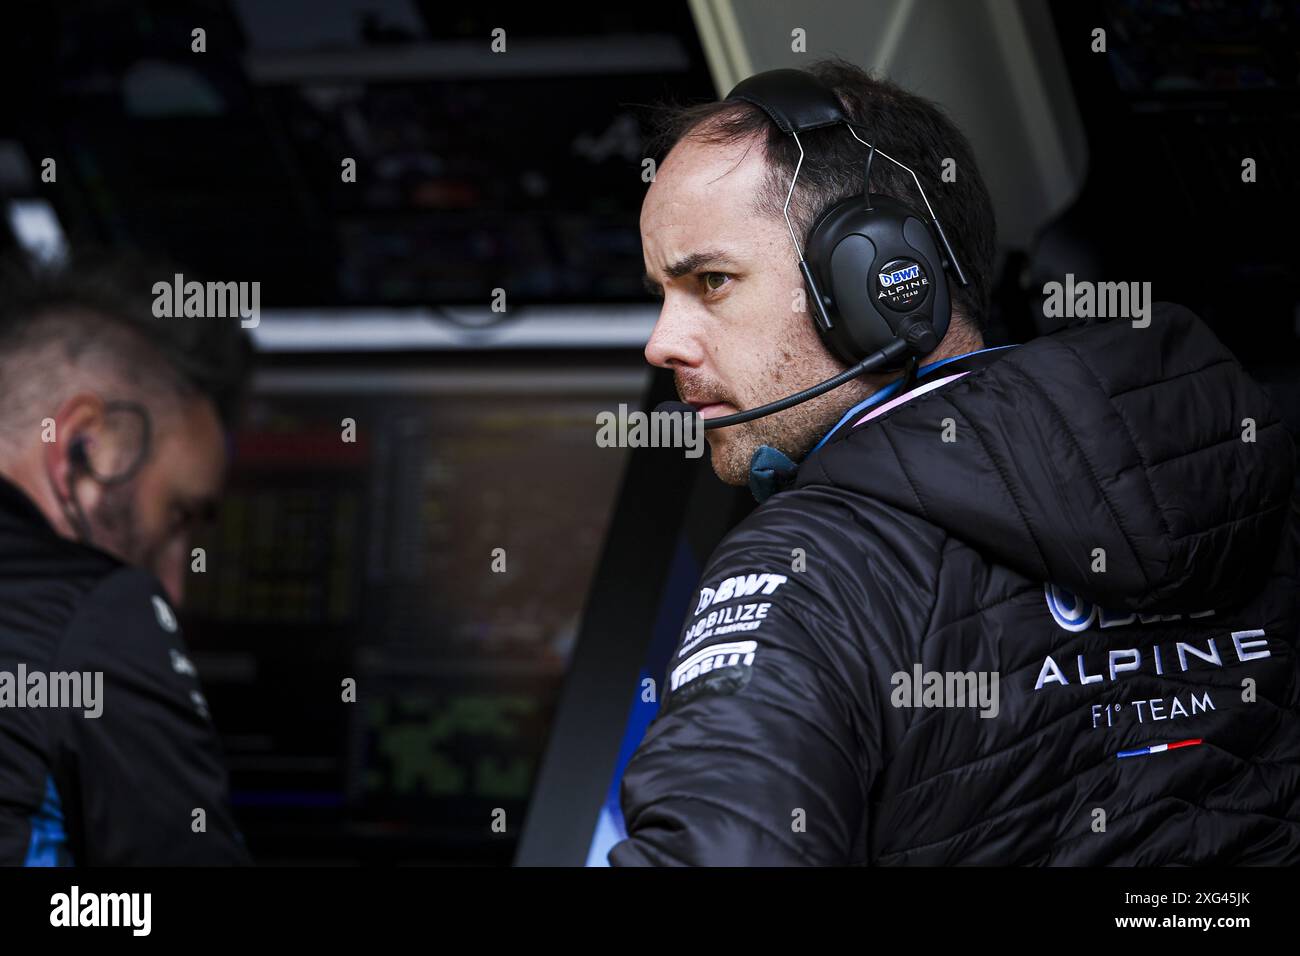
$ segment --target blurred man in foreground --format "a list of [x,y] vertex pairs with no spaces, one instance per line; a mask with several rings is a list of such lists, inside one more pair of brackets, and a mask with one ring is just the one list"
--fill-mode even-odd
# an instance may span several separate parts
[[248,345],[235,319],[155,318],[150,288],[172,273],[139,260],[97,260],[36,272],[8,265],[0,291],[0,862],[11,865],[245,863],[248,855],[229,811],[227,779],[210,716],[173,610],[183,597],[191,528],[215,506],[227,464],[226,435],[246,374]]

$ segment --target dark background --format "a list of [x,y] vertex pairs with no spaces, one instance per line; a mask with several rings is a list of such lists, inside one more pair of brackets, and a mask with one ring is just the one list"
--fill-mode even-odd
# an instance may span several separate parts
[[[642,291],[638,222],[646,104],[718,96],[687,4],[583,6],[475,4],[457,12],[422,0],[283,2],[54,3],[5,13],[0,50],[6,93],[0,103],[0,249],[21,251],[13,204],[46,203],[72,247],[90,242],[165,252],[199,277],[262,281],[261,371],[237,449],[231,493],[208,539],[208,572],[194,576],[185,624],[230,761],[236,814],[259,861],[510,863],[531,798],[540,793],[530,824],[564,834],[569,862],[596,821],[654,635],[676,627],[700,560],[751,503],[678,455],[595,447],[595,412],[670,398],[668,381],[648,375],[640,351],[655,309]],[[1041,310],[1042,284],[1064,278],[1151,281],[1157,297],[1195,309],[1273,392],[1294,431],[1300,429],[1300,247],[1295,236],[1300,98],[1300,3],[1050,3],[1040,54],[1061,61],[1086,139],[1087,167],[1072,202],[1045,214],[1028,241],[1003,243],[988,344],[1022,341],[1051,329]],[[494,61],[486,38],[501,25],[513,52]],[[506,315],[484,309],[495,288],[510,290]],[[58,158],[58,183],[39,182],[40,158]],[[1105,25],[1110,53],[1091,54],[1089,33]],[[358,443],[337,441],[342,417],[358,421]],[[507,549],[509,574],[488,572],[494,547]],[[358,183],[340,183],[341,157],[357,159]],[[358,703],[340,703],[340,680],[358,679]],[[192,27],[206,28],[208,53],[190,53]],[[1242,157],[1257,158],[1258,183],[1241,183]],[[504,834],[487,825],[497,807],[510,823]],[[994,149],[979,156],[985,169],[1007,157]]]

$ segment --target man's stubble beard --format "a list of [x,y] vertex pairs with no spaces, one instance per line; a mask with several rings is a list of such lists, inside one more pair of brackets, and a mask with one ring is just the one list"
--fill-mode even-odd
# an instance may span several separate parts
[[[745,423],[706,433],[710,445],[712,466],[719,478],[727,484],[744,486],[748,484],[752,457],[759,447],[765,445],[775,448],[797,462],[837,423],[846,410],[881,387],[878,376],[863,376],[817,397],[777,413]],[[755,384],[761,386],[744,399],[744,409],[750,409],[786,397],[834,376],[846,368],[830,356],[809,325],[793,327],[773,360]],[[736,404],[730,397],[706,390],[710,394]],[[683,376],[678,376],[680,394]]]
[[139,526],[135,504],[133,482],[125,486],[114,486],[105,488],[99,501],[89,517],[94,544],[100,548],[109,551],[130,566],[153,571],[161,548],[146,543],[139,532]]
[[[798,463],[838,421],[846,409],[869,395],[875,389],[859,379],[823,395],[772,415],[725,429],[726,435],[720,442],[710,438],[711,462],[720,479],[729,484],[743,486],[748,484],[751,463],[754,453],[763,445],[777,449]],[[807,387],[803,385],[765,401],[773,401]]]
[[[763,444],[781,451],[797,464],[838,423],[846,411],[902,376],[902,371],[868,373],[812,399],[771,415],[730,427],[704,432],[710,444],[712,466],[720,479],[730,485],[747,486],[752,456]],[[675,374],[679,395],[703,395],[745,411],[776,401],[833,377],[848,368],[832,357],[805,314],[786,327],[785,338],[769,366],[755,380],[753,394],[739,397],[690,369]],[[981,334],[956,313],[941,346],[920,361],[933,362],[942,357],[959,355],[986,347]]]

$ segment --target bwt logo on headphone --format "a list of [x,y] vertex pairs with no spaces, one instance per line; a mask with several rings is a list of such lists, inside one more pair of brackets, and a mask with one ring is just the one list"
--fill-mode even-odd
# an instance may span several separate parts
[[912,266],[889,273],[878,273],[878,278],[882,287],[889,287],[898,283],[915,279],[919,276],[920,270],[919,265],[913,263]]

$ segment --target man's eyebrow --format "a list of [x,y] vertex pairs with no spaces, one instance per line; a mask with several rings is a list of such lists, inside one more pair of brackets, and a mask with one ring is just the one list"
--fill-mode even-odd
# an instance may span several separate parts
[[[665,274],[672,279],[682,278],[699,270],[705,266],[713,264],[732,264],[734,260],[723,250],[708,250],[689,254],[666,267]],[[655,296],[661,293],[658,283],[648,272],[643,277],[643,283],[647,291]]]

